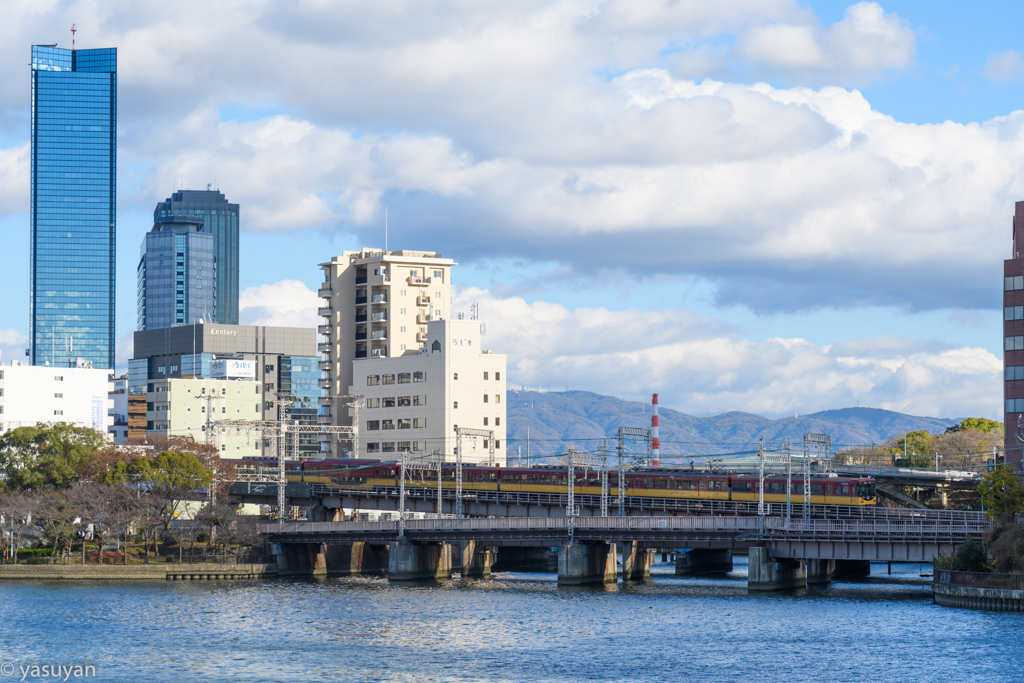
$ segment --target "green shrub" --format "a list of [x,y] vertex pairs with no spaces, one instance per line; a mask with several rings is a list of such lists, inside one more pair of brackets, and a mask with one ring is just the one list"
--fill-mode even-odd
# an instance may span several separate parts
[[173,535],[168,533],[162,537],[162,541],[163,545],[171,547],[178,545],[178,541]]
[[200,532],[196,537],[196,541],[200,543],[204,543],[210,540],[210,535],[204,532]]

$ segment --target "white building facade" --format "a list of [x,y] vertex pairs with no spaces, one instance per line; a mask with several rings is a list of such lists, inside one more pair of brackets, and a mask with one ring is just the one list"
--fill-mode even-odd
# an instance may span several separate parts
[[8,366],[0,366],[0,433],[20,427],[62,422],[93,429],[107,438],[111,421],[109,400],[111,370],[86,367],[64,368],[25,365],[12,360]]
[[128,375],[112,379],[110,383],[110,390],[108,394],[109,404],[108,413],[110,417],[110,424],[108,432],[115,443],[120,445],[126,443],[128,436]]
[[365,396],[365,405],[359,411],[360,456],[368,458],[397,459],[404,450],[417,459],[453,461],[456,444],[455,426],[492,432],[494,436],[463,436],[462,441],[464,462],[485,463],[493,449],[496,464],[505,465],[505,398],[506,357],[483,349],[481,343],[481,322],[472,320],[439,320],[426,322],[425,342],[416,353],[387,358],[358,359],[351,362],[352,382],[346,393]]
[[[325,373],[319,385],[327,395],[320,401],[324,409],[320,417],[321,424],[348,426],[352,423],[345,400],[337,397],[347,394],[350,387],[358,384],[353,375],[353,360],[378,360],[417,356],[427,343],[429,321],[445,318],[449,313],[452,260],[433,252],[415,251],[388,251],[363,248],[360,252],[345,252],[320,265],[325,278],[317,294],[324,300],[318,312],[324,321],[317,330],[325,339],[317,348],[323,356],[319,368]],[[341,455],[335,442],[333,456]]]

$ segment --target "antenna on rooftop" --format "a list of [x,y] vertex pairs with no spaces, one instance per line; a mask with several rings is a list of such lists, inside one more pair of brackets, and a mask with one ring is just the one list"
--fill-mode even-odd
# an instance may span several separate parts
[[385,207],[385,254],[388,250],[388,224],[387,207]]
[[75,50],[75,35],[77,30],[76,26],[78,25],[74,24],[71,24],[72,42],[72,49]]

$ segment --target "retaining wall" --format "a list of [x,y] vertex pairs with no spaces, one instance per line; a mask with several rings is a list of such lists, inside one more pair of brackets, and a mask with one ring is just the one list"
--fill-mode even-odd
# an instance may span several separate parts
[[932,589],[934,602],[942,606],[991,610],[1000,611],[1024,611],[1024,590],[976,587],[939,583],[933,583]]
[[85,581],[155,580],[216,580],[258,578],[277,575],[276,565],[256,564],[174,564],[127,565],[0,565],[0,580],[62,580]]

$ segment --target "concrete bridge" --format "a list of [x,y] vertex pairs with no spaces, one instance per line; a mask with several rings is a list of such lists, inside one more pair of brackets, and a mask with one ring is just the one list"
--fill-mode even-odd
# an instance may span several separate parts
[[876,509],[869,519],[843,519],[836,505],[835,518],[805,520],[734,515],[598,517],[502,517],[471,519],[444,517],[374,522],[295,522],[262,525],[261,529],[275,546],[281,566],[306,566],[315,573],[385,573],[394,581],[451,577],[454,547],[458,569],[466,576],[489,574],[497,553],[529,558],[531,549],[557,548],[558,583],[571,585],[615,581],[617,576],[616,554],[621,554],[622,575],[627,580],[648,578],[654,549],[685,548],[677,560],[677,574],[731,570],[733,550],[747,549],[750,557],[748,588],[756,590],[775,590],[831,581],[832,575],[866,575],[871,561],[929,562],[938,552],[951,552],[966,534],[981,534],[989,527],[985,519],[955,515],[906,516],[903,511],[888,517]]

